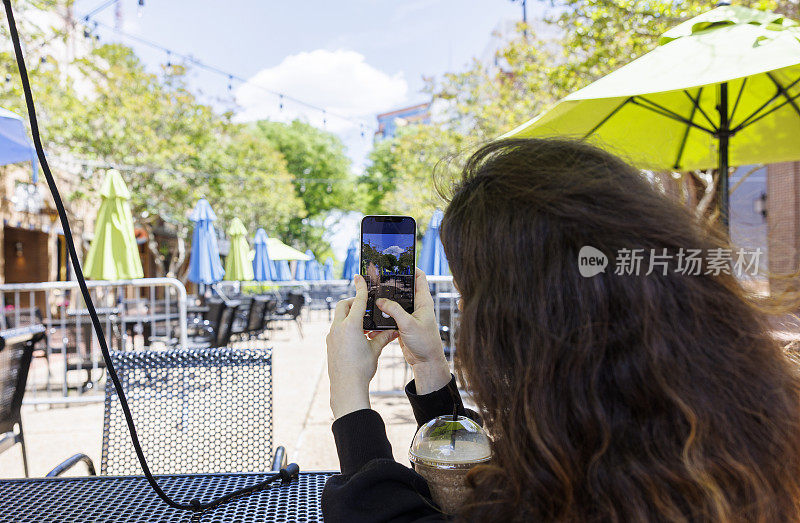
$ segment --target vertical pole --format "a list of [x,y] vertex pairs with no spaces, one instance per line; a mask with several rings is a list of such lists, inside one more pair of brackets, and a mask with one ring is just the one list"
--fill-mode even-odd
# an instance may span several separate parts
[[723,82],[720,86],[718,111],[720,116],[720,123],[718,131],[719,148],[718,167],[719,184],[718,197],[718,206],[720,214],[721,223],[728,233],[730,233],[729,220],[729,151],[730,125],[728,111],[728,84]]
[[523,17],[522,19],[524,25],[525,23],[525,27],[523,36],[527,39],[528,35],[527,24],[527,0],[523,0],[521,1],[522,7]]

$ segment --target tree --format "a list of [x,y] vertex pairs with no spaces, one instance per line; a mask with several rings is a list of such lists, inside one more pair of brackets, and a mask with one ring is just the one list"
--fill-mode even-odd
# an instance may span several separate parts
[[[115,166],[121,171],[131,192],[131,204],[136,224],[149,232],[149,246],[162,274],[174,274],[185,260],[184,240],[190,236],[189,211],[199,197],[208,197],[220,217],[218,225],[223,231],[228,220],[237,215],[254,231],[256,226],[265,226],[272,234],[283,235],[289,232],[291,216],[304,216],[303,203],[295,194],[285,158],[268,140],[231,121],[231,114],[218,114],[210,107],[198,102],[186,85],[186,69],[178,65],[164,65],[161,75],[149,73],[131,48],[118,44],[94,45],[89,47],[83,55],[73,61],[62,62],[47,54],[45,61],[30,61],[30,76],[35,95],[46,147],[55,161],[53,168],[64,171],[57,158],[65,154],[89,165],[71,196],[75,199],[95,199],[106,166]],[[0,104],[20,111],[23,99],[12,54],[0,53],[0,64],[12,78],[0,92]],[[75,36],[43,27],[41,34],[31,30],[27,48],[48,50],[37,42],[46,41],[52,47]],[[166,228],[174,231],[177,241],[157,242],[154,230]]]
[[337,136],[298,120],[288,124],[268,121],[255,122],[251,127],[253,133],[266,141],[285,157],[287,170],[291,175],[295,195],[303,201],[304,212],[292,217],[282,239],[303,249],[311,249],[320,258],[329,254],[330,247],[322,237],[322,221],[329,212],[336,209],[354,209],[354,200],[358,195],[355,178],[350,171],[351,163],[346,154],[344,144]]
[[[560,14],[547,21],[555,29],[546,36],[520,24],[514,36],[498,51],[491,65],[475,60],[466,71],[446,74],[440,79],[429,82],[427,90],[432,96],[434,105],[441,108],[432,124],[406,127],[393,139],[381,142],[371,152],[369,165],[362,179],[363,184],[371,189],[367,201],[371,212],[400,212],[413,214],[420,221],[430,215],[433,209],[444,204],[435,191],[436,185],[445,186],[460,165],[458,154],[471,152],[481,143],[496,138],[528,120],[571,92],[581,88],[654,48],[660,35],[671,27],[712,7],[708,2],[605,0],[548,0]],[[686,200],[696,202],[706,212],[715,177],[709,173],[688,173],[681,186],[697,192]],[[776,10],[791,16],[798,16],[797,0],[757,0],[739,2],[753,7]],[[439,165],[437,180],[430,176],[439,158],[451,158],[456,155],[449,170]],[[374,191],[381,186],[385,191]]]

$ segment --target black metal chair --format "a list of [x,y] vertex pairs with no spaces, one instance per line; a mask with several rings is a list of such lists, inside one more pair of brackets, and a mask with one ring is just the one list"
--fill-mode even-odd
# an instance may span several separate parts
[[267,298],[259,296],[251,297],[247,310],[246,321],[237,327],[236,323],[234,323],[233,333],[239,340],[252,339],[259,336],[265,327],[266,321],[266,309],[269,303]]
[[[152,473],[160,474],[254,472],[279,469],[286,464],[285,449],[278,446],[273,453],[272,417],[273,407],[271,349],[206,348],[202,349],[188,349],[112,352],[112,359],[132,411],[138,435]],[[100,474],[107,475],[141,474],[140,468],[113,383],[108,379],[106,389]],[[84,454],[77,454],[58,466],[48,476],[60,475],[79,462],[86,463],[92,473],[94,466]]]
[[301,338],[302,340],[304,337],[301,321],[301,315],[303,307],[306,301],[305,297],[302,293],[294,292],[290,292],[287,296],[285,303],[278,308],[270,319],[273,321],[293,321],[296,325]]
[[220,300],[222,303],[209,305],[211,311],[216,316],[216,320],[203,328],[200,332],[189,337],[189,346],[194,348],[207,347],[224,347],[229,344],[233,331],[233,326],[240,303],[237,301],[228,301]]
[[45,336],[45,329],[41,324],[0,331],[0,453],[12,448],[17,444],[21,445],[24,472],[27,478],[29,473],[22,421],[20,412],[29,370],[35,344]]

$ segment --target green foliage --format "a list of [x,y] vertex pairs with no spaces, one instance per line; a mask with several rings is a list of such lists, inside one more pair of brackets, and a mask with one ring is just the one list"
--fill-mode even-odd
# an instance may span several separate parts
[[304,208],[303,212],[293,214],[281,239],[304,250],[309,248],[322,260],[330,254],[329,245],[323,238],[322,219],[332,210],[357,208],[358,195],[355,178],[350,171],[351,165],[343,144],[337,136],[303,122],[296,120],[288,124],[266,121],[258,121],[250,127],[252,133],[270,144],[286,158],[286,168],[290,174],[295,196],[301,200]]
[[[395,138],[378,143],[369,156],[370,163],[361,181],[368,188],[366,200],[369,212],[403,213],[415,216],[422,229],[435,208],[446,204],[437,195],[436,186],[445,187],[454,177],[463,158],[459,153],[470,153],[479,144],[496,138],[528,120],[571,92],[581,88],[654,48],[660,34],[681,22],[713,7],[713,3],[696,1],[568,0],[539,0],[560,14],[549,20],[554,36],[545,37],[520,24],[514,37],[497,53],[491,66],[475,60],[466,71],[446,74],[440,79],[429,83],[428,89],[436,105],[445,108],[433,124],[405,127]],[[797,0],[753,0],[736,4],[778,11],[791,17],[799,17]],[[448,163],[438,165],[436,177],[431,176],[439,158],[454,158]]]
[[402,214],[416,217],[418,224],[418,232],[422,234],[433,210],[443,206],[443,202],[434,183],[434,175],[442,189],[446,190],[464,158],[457,153],[468,147],[473,147],[476,143],[466,136],[444,125],[413,125],[401,129],[395,138],[381,142],[369,154],[370,163],[360,181],[367,197],[366,212],[374,214]]
[[[223,230],[234,216],[241,218],[250,233],[263,226],[270,234],[284,238],[291,235],[294,219],[302,220],[306,216],[304,201],[297,196],[287,159],[272,140],[250,130],[247,125],[232,123],[230,114],[218,114],[210,107],[199,102],[186,85],[186,68],[177,65],[165,66],[160,75],[150,73],[131,49],[118,43],[91,47],[76,60],[62,61],[45,54],[46,61],[29,52],[29,71],[46,148],[54,159],[53,168],[59,172],[58,156],[66,155],[105,165],[118,165],[131,192],[131,204],[136,222],[150,230],[165,224],[174,229],[180,239],[189,238],[191,225],[187,215],[199,197],[207,197],[220,218],[217,226]],[[0,53],[0,70],[8,73],[9,81],[0,86],[0,105],[25,115],[24,102],[12,53]],[[36,29],[26,20],[24,2],[20,24],[25,27],[26,47],[46,52],[50,47],[41,44],[49,41],[54,48],[67,45],[68,38],[82,38],[78,33],[67,36],[50,28]],[[104,168],[85,172],[78,180],[71,199],[96,199]],[[150,246],[159,259],[181,262],[175,243]],[[295,134],[284,139],[280,144],[289,151]]]

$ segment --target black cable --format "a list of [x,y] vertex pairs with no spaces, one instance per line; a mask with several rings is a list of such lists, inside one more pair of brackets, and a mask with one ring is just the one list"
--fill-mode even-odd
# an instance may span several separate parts
[[41,141],[32,93],[10,0],[3,0],[26,102],[34,144],[40,164],[58,212],[71,262],[84,300],[86,304],[108,373],[113,382],[127,423],[134,448],[145,477],[152,488],[163,501],[173,508],[198,512],[217,506],[236,497],[260,490],[279,478],[289,480],[299,473],[299,466],[293,463],[284,468],[266,480],[246,488],[240,489],[206,503],[201,503],[197,498],[188,503],[180,503],[171,499],[161,488],[150,471],[138,438],[131,412],[120,381],[112,363],[104,333],[85,280],[74,243],[68,218],[57,186],[48,164]]

